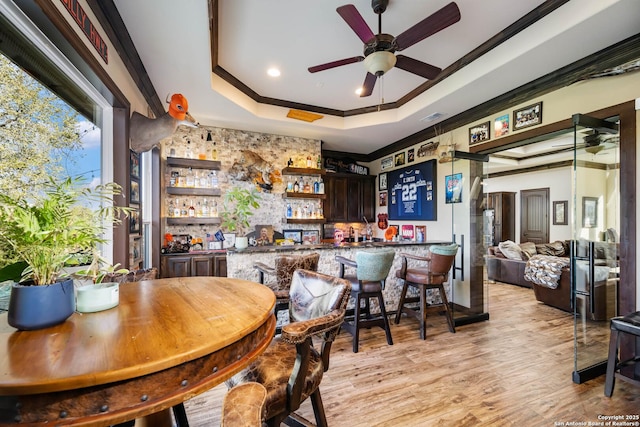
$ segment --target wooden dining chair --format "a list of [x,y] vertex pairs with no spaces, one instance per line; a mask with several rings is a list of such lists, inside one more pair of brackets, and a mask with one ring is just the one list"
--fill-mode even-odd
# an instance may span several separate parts
[[[352,285],[346,280],[307,270],[296,270],[291,281],[289,311],[291,323],[283,326],[281,335],[275,337],[266,351],[248,367],[227,381],[227,386],[233,388],[241,384],[255,382],[262,384],[267,392],[265,407],[265,419],[268,426],[279,426],[288,419],[310,424],[294,412],[310,396],[317,426],[326,426],[327,424],[319,388],[324,372],[328,370],[331,347],[343,321]],[[313,337],[319,337],[319,347],[314,347]]]
[[[342,327],[353,336],[352,348],[354,353],[358,353],[360,329],[378,326],[384,329],[388,345],[393,345],[393,341],[385,307],[383,292],[385,282],[395,256],[395,251],[391,249],[373,251],[356,251],[355,260],[351,260],[342,256],[335,256],[336,261],[340,263],[339,277],[347,279],[351,282],[351,295],[354,299],[353,317],[349,311]],[[370,299],[377,301],[379,309],[379,314],[372,313]]]
[[[451,245],[432,245],[426,256],[419,256],[405,253],[401,253],[402,261],[401,268],[396,271],[396,277],[402,280],[403,284],[395,319],[395,324],[399,323],[402,312],[412,316],[418,319],[420,326],[420,338],[426,340],[426,325],[427,311],[435,310],[444,311],[449,327],[450,332],[455,333],[455,328],[452,313],[444,287],[449,277],[449,272],[453,265],[458,248],[457,244]],[[427,301],[427,290],[434,290],[438,292],[441,302],[433,304]],[[415,297],[406,297],[409,287],[416,288],[419,295]],[[419,306],[417,310],[405,304],[419,302]],[[408,260],[419,261],[416,265],[410,266]]]
[[264,418],[267,390],[262,384],[254,382],[247,382],[236,386],[232,388],[226,393],[223,403],[221,422],[221,427],[261,427]]

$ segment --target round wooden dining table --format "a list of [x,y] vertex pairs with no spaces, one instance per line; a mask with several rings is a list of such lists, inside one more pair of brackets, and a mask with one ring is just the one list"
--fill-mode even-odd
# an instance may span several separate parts
[[270,289],[257,283],[231,278],[207,277],[189,277],[152,280],[121,284],[119,305],[106,311],[85,314],[75,313],[62,324],[37,331],[18,331],[7,324],[7,313],[0,315],[0,425],[81,425],[106,426],[120,423],[166,410],[222,382],[248,365],[266,349],[273,338],[276,322],[273,312],[276,298]]

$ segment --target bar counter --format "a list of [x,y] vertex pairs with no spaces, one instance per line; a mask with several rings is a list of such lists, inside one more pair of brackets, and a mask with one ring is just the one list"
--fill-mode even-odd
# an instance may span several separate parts
[[[284,246],[263,246],[249,247],[240,251],[232,249],[227,249],[227,276],[252,281],[258,281],[258,271],[253,266],[255,262],[260,262],[273,267],[276,256],[285,254],[306,255],[315,252],[321,253],[318,268],[319,272],[333,276],[339,276],[339,263],[335,261],[335,256],[341,256],[355,260],[355,253],[359,250],[375,251],[390,248],[395,249],[396,255],[385,284],[384,295],[386,309],[390,312],[396,312],[402,286],[394,275],[401,265],[401,257],[397,254],[404,253],[419,255],[425,255],[430,245],[450,244],[450,241],[429,241],[421,243],[409,241],[391,242],[363,241],[359,242],[334,244],[326,243],[315,245],[300,244]],[[447,294],[451,295],[448,283],[445,287]],[[268,281],[274,281],[274,277],[264,277]]]

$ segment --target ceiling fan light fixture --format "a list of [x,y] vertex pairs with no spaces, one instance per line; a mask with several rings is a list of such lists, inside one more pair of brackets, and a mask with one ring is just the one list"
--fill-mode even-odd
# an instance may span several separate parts
[[386,51],[377,51],[368,55],[363,61],[366,69],[368,72],[379,77],[387,72],[396,65],[396,57],[393,53]]

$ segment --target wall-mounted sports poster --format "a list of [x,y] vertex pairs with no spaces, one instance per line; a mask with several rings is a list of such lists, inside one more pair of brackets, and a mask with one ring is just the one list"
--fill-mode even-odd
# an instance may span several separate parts
[[433,159],[428,161],[388,172],[388,212],[390,220],[416,220],[433,221],[437,220],[437,199],[436,194],[437,160]]

